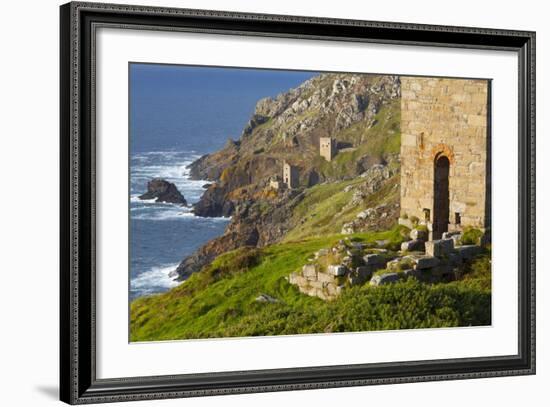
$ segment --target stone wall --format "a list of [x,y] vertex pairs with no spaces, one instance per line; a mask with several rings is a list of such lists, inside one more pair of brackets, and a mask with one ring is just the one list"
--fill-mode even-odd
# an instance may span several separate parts
[[488,106],[490,81],[486,80],[471,80],[440,78],[401,77],[401,216],[416,217],[427,222],[428,228],[432,226],[434,210],[434,164],[437,157],[444,156],[449,159],[449,230],[458,230],[468,225],[483,229],[490,227],[490,132],[488,116]]
[[336,298],[345,290],[354,286],[368,284],[375,287],[395,283],[411,278],[427,283],[437,283],[453,281],[461,278],[473,259],[484,251],[480,244],[462,244],[463,233],[457,232],[448,232],[443,234],[443,239],[427,241],[427,232],[423,229],[414,229],[410,231],[410,240],[403,241],[399,252],[382,248],[374,248],[369,244],[353,241],[348,238],[340,240],[335,246],[318,250],[301,269],[288,275],[288,282],[296,286],[301,293],[328,301]]
[[[386,266],[386,261],[384,257],[378,254],[368,254],[360,259],[360,264],[352,267],[350,263],[344,264],[331,264],[326,267],[322,267],[315,263],[311,263],[304,265],[300,271],[290,274],[288,280],[290,284],[296,285],[301,292],[310,296],[318,297],[324,300],[330,300],[334,299],[347,287],[363,284],[371,279],[374,272]],[[316,259],[325,256],[329,253],[329,249],[322,249],[315,254]]]
[[321,137],[320,140],[320,155],[326,159],[327,161],[331,161],[334,156],[336,152],[336,145],[335,140],[330,137]]
[[299,187],[299,173],[298,168],[285,162],[283,166],[283,181],[286,187],[291,189]]

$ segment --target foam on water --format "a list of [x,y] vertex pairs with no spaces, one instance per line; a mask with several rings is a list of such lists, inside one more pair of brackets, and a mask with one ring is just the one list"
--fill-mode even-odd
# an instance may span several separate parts
[[132,156],[132,169],[131,174],[132,192],[140,193],[136,188],[141,188],[141,193],[145,192],[147,182],[154,178],[162,178],[175,184],[178,189],[182,192],[189,203],[194,203],[198,201],[204,191],[203,186],[206,182],[202,180],[192,180],[189,178],[190,172],[189,165],[201,156],[193,152],[185,153],[170,151],[153,151],[155,152],[141,153]]
[[[165,291],[178,284],[168,274],[176,269],[179,262],[209,240],[222,234],[230,218],[207,218],[197,217],[192,211],[192,205],[198,201],[204,192],[203,186],[207,181],[189,179],[190,171],[188,165],[201,156],[193,152],[165,151],[153,151],[133,154],[131,158],[130,189],[131,245],[131,289],[130,294],[132,299],[144,295]],[[162,178],[175,184],[190,206],[167,203],[155,202],[156,199],[144,200],[138,199],[147,189],[147,183],[154,178]]]
[[169,275],[176,270],[178,263],[174,264],[170,264],[153,267],[148,270],[143,272],[131,280],[130,287],[132,293],[136,296],[141,296],[170,289],[180,284],[180,282],[174,280],[174,278]]

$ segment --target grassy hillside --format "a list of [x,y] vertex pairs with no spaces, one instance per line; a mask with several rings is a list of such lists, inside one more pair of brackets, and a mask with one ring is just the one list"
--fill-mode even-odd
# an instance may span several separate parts
[[350,201],[353,192],[343,190],[348,186],[361,184],[363,181],[360,177],[353,180],[317,185],[306,190],[304,199],[294,209],[292,215],[292,224],[297,225],[285,235],[284,241],[289,241],[338,233],[341,231],[343,224],[353,220],[359,212],[369,207],[383,204],[399,202],[399,189],[395,188],[398,183],[398,176],[394,176],[378,191],[368,196],[361,205],[347,205]]
[[[274,98],[267,98],[259,101],[251,118],[238,141],[228,143],[225,147],[198,160],[191,165],[191,173],[194,178],[220,182],[227,192],[245,186],[251,191],[265,186],[265,182],[271,177],[281,175],[283,161],[299,167],[300,184],[304,187],[320,182],[349,179],[360,174],[374,162],[383,162],[388,155],[399,153],[400,131],[400,112],[399,79],[394,76],[378,75],[322,74]],[[319,137],[332,137],[339,145],[340,151],[330,163],[319,155]]]
[[[285,280],[290,273],[300,268],[315,251],[336,243],[342,236],[333,236],[279,244],[260,249],[242,248],[219,257],[203,271],[195,274],[182,284],[166,293],[137,299],[131,306],[131,341],[140,341],[289,334],[439,327],[490,324],[490,270],[488,257],[479,257],[462,281],[445,284],[427,285],[410,280],[392,285],[373,288],[367,285],[347,289],[336,301],[328,302],[301,294]],[[355,234],[351,238],[365,242],[388,240],[392,246],[400,242],[402,234],[398,226],[387,232]],[[278,299],[278,303],[263,303],[255,300],[262,293]]]
[[313,167],[326,177],[338,179],[347,176],[356,172],[357,163],[360,159],[368,156],[376,160],[382,160],[392,154],[399,154],[401,134],[400,129],[400,100],[394,100],[389,103],[378,112],[375,117],[375,123],[370,128],[367,121],[361,121],[343,130],[333,137],[340,142],[347,142],[356,147],[351,149],[340,151],[332,161],[328,162],[317,154],[314,155]]

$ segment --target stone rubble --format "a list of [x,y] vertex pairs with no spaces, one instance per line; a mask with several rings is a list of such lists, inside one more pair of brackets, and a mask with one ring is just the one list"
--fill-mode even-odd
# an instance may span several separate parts
[[411,240],[402,243],[400,252],[393,252],[384,248],[390,241],[380,241],[375,243],[378,247],[368,244],[353,241],[348,238],[341,240],[333,247],[320,249],[315,253],[311,262],[304,265],[300,271],[292,273],[287,280],[292,284],[296,285],[302,293],[329,301],[334,299],[349,287],[366,284],[375,287],[395,283],[406,278],[414,278],[421,282],[432,283],[444,281],[451,281],[461,276],[464,263],[470,261],[482,251],[481,245],[460,245],[461,234],[453,232],[438,240],[427,240],[428,234],[423,227],[411,229],[410,236]]

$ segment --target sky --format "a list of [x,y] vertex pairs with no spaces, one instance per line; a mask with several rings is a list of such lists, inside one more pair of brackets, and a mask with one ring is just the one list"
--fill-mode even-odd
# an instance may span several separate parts
[[259,99],[269,96],[273,97],[280,93],[297,86],[306,80],[319,74],[314,72],[209,67],[131,63],[129,68],[130,100],[130,143],[132,152],[175,150],[190,149],[203,154],[220,148],[230,136],[236,140],[250,118]]

